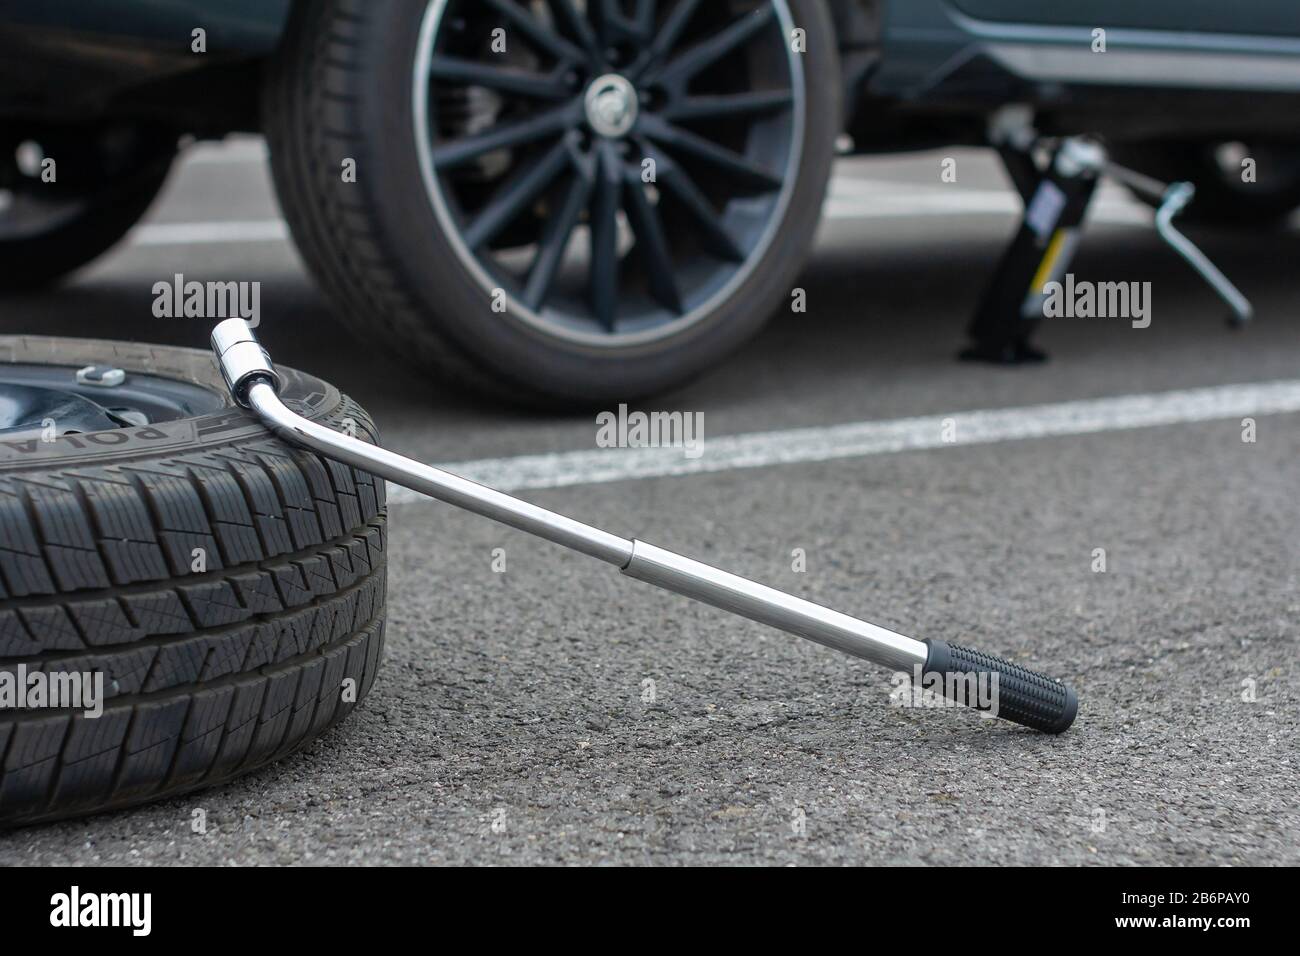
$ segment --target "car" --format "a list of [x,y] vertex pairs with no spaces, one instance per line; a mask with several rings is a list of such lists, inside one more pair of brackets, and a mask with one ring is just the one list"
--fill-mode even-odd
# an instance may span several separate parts
[[[1205,221],[1260,227],[1278,223],[1300,203],[1300,20],[1291,1],[1083,0],[1069,4],[1008,0],[211,0],[0,0],[0,286],[10,291],[60,279],[113,245],[146,212],[182,142],[249,130],[265,135],[279,200],[301,253],[346,323],[422,368],[525,403],[595,405],[659,394],[718,364],[786,303],[813,242],[835,155],[988,144],[990,123],[1009,108],[1026,110],[1043,136],[1097,136],[1118,160],[1155,176],[1196,182],[1195,213]],[[42,173],[57,158],[57,181]],[[1257,168],[1243,183],[1242,162]]]

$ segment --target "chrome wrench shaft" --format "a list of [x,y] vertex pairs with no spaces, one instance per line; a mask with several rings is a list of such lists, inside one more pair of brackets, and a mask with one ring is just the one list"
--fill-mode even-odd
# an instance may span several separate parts
[[[1000,659],[935,640],[917,640],[643,542],[614,535],[450,473],[394,453],[302,417],[280,401],[278,377],[268,356],[245,321],[233,318],[218,325],[211,336],[213,349],[233,399],[286,441],[429,496],[614,565],[626,575],[896,670],[931,674],[970,673],[994,674],[1002,680],[1000,716],[1049,732],[1063,731],[1074,718],[1076,705],[1073,692],[1060,683]],[[969,705],[999,712],[997,701],[991,708],[970,700]]]

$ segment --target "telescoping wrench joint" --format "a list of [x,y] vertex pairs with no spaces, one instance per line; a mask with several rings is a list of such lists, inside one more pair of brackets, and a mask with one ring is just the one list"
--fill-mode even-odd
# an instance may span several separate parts
[[1077,697],[1067,685],[1000,658],[937,639],[914,639],[641,541],[617,536],[436,468],[399,455],[303,418],[279,400],[279,379],[270,358],[245,320],[231,319],[221,323],[212,332],[212,348],[234,400],[284,440],[421,493],[606,562],[634,578],[909,675],[923,674],[922,685],[949,699],[1050,734],[1067,730],[1077,713]]

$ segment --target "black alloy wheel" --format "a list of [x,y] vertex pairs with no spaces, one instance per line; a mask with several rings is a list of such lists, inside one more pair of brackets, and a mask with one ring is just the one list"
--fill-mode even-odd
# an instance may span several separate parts
[[[816,231],[840,125],[841,81],[833,25],[823,0],[329,0],[296,8],[286,49],[273,63],[265,112],[278,191],[298,245],[343,317],[366,338],[384,343],[409,362],[532,404],[592,405],[642,397],[680,384],[716,364],[755,332],[788,296]],[[356,181],[340,181],[339,163],[355,157]]]

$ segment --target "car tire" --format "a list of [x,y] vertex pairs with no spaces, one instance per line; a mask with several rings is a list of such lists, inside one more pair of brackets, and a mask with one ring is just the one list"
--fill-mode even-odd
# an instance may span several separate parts
[[112,139],[139,140],[106,156],[95,147],[97,136],[90,133],[72,150],[61,151],[57,182],[49,184],[15,174],[7,179],[22,187],[10,190],[10,198],[0,211],[0,293],[28,291],[54,283],[102,255],[119,242],[149,209],[166,181],[175,153],[175,136],[127,130]]
[[[295,6],[284,46],[270,66],[263,115],[277,191],[299,249],[346,321],[365,339],[379,342],[411,363],[523,402],[586,407],[647,396],[681,384],[712,366],[750,337],[789,295],[818,225],[841,119],[839,69],[832,22],[823,0],[762,0],[755,6],[765,25],[731,53],[727,72],[773,88],[743,88],[711,103],[737,103],[738,130],[725,118],[692,126],[695,136],[680,136],[682,109],[703,107],[652,89],[638,105],[638,126],[613,143],[592,131],[589,112],[555,142],[509,152],[515,167],[487,183],[441,185],[441,166],[429,159],[460,141],[445,137],[430,143],[419,125],[421,89],[411,78],[434,61],[443,76],[441,8],[467,0],[326,0]],[[532,250],[531,281],[544,248],[584,175],[590,175],[585,211],[569,222],[570,253],[587,230],[588,267],[576,266],[577,290],[557,306],[536,306],[532,282],[494,270],[519,248]],[[556,157],[563,146],[577,157],[516,220],[474,233],[505,232],[503,250],[470,248],[471,209],[449,206],[476,188],[487,195],[476,225],[500,194]],[[667,171],[653,191],[621,176],[653,150]],[[677,36],[697,30],[703,43],[724,4],[693,4],[695,18]],[[715,163],[699,140],[716,125],[734,153]],[[663,35],[674,5],[660,3],[660,23],[640,33],[644,50]],[[785,27],[792,23],[806,32],[806,53],[786,53]],[[424,87],[434,100],[472,89],[441,79]],[[530,38],[507,19],[513,49],[527,48]],[[494,0],[473,10],[523,9],[517,0]],[[689,181],[711,184],[704,209]],[[630,76],[639,51],[632,42],[622,56]],[[599,292],[611,275],[618,278],[617,298]],[[647,124],[670,114],[677,126]],[[491,18],[474,27],[486,37]],[[631,232],[630,250],[617,245]],[[651,117],[660,96],[666,105]]]
[[[1243,148],[1238,144],[1161,142],[1121,145],[1114,150],[1114,158],[1120,163],[1167,182],[1190,181],[1197,188],[1195,197],[1182,216],[1189,221],[1212,225],[1242,228],[1278,228],[1300,207],[1300,145],[1281,146],[1265,145]],[[1224,161],[1227,151],[1250,154],[1257,162],[1257,181],[1242,182],[1239,169]],[[1143,201],[1153,205],[1159,202],[1146,194],[1138,194]]]
[[[0,688],[11,692],[0,709],[0,825],[11,826],[121,808],[220,784],[302,748],[349,714],[371,689],[384,642],[386,517],[383,481],[284,443],[232,404],[207,352],[122,343],[31,337],[0,337],[0,382],[31,374],[55,376],[73,390],[75,368],[104,363],[124,370],[130,387],[185,388],[203,400],[152,424],[41,439],[0,433]],[[377,434],[365,411],[324,381],[281,368],[285,401],[314,420],[375,442]],[[20,676],[61,674],[103,675],[102,715],[75,708],[53,709],[13,695]]]

